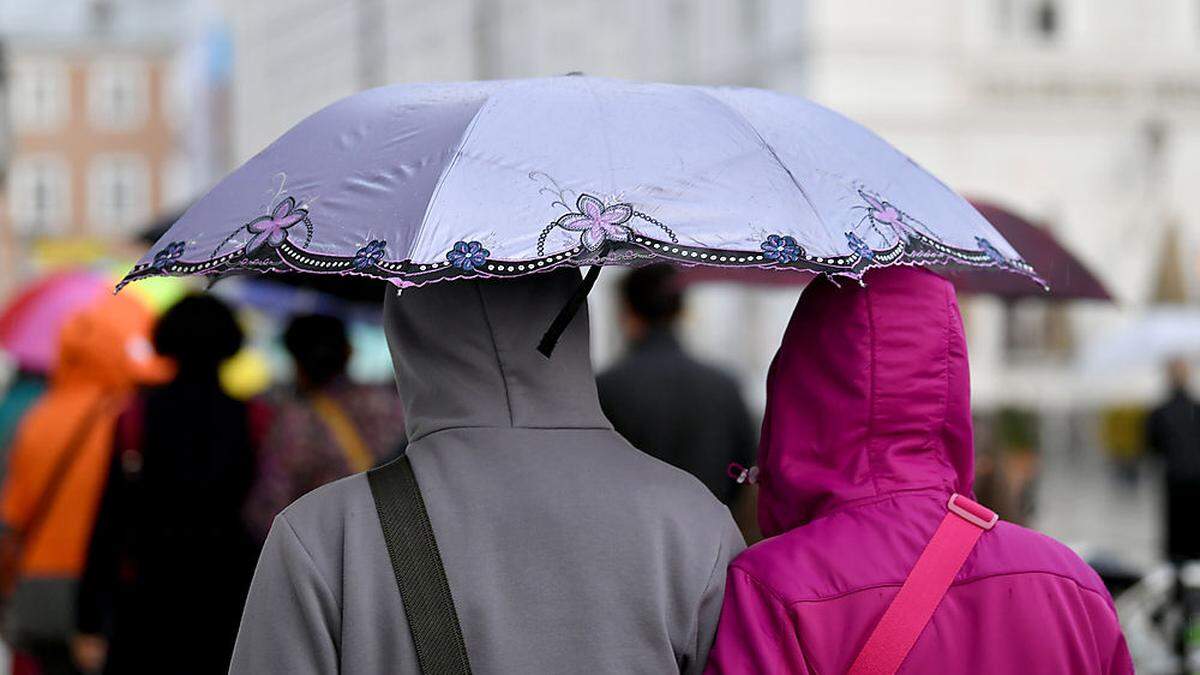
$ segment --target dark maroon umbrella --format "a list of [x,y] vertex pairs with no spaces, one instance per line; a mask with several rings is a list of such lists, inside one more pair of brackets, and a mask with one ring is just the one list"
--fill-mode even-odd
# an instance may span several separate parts
[[[1023,256],[1049,285],[1049,292],[1027,278],[992,268],[942,269],[938,271],[951,279],[962,294],[986,294],[1009,299],[1032,297],[1056,299],[1089,299],[1111,301],[1111,297],[1103,285],[1081,261],[1068,251],[1048,232],[1009,210],[981,200],[970,200],[975,207]],[[809,272],[743,268],[695,267],[681,270],[681,279],[686,284],[709,281],[718,281],[770,286],[804,285],[814,276]]]
[[1029,297],[1047,297],[1060,300],[1087,299],[1109,301],[1113,299],[1098,278],[1075,256],[1066,249],[1051,233],[1008,209],[985,201],[971,199],[971,203],[1025,258],[1049,285],[1048,293],[1026,279],[1007,279],[1016,275],[998,273],[990,269],[980,268],[964,271],[942,270],[962,293],[987,294],[1010,299]]

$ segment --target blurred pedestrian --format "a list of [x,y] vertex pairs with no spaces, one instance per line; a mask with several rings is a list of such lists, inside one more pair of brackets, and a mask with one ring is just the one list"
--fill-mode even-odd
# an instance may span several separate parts
[[1146,423],[1147,445],[1151,451],[1162,456],[1165,466],[1165,551],[1169,560],[1176,562],[1200,559],[1200,529],[1196,522],[1196,516],[1200,511],[1200,405],[1189,391],[1190,370],[1184,359],[1173,359],[1167,365],[1169,392],[1166,400],[1152,411]]
[[352,351],[344,323],[335,317],[320,315],[305,315],[294,318],[285,330],[284,343],[293,360],[296,379],[294,389],[277,403],[273,421],[259,456],[259,472],[247,506],[247,518],[257,536],[264,539],[275,516],[286,506],[307,492],[339,478],[366,470],[398,454],[402,447],[404,437],[402,409],[394,388],[356,384],[346,374]]
[[46,675],[76,672],[70,657],[69,640],[74,630],[76,591],[110,459],[115,421],[137,382],[164,377],[164,365],[155,358],[149,340],[152,316],[129,296],[104,296],[67,320],[59,337],[59,356],[46,393],[28,410],[17,431],[0,501],[5,530],[0,551],[0,588],[7,596],[5,634],[9,642],[32,653]]
[[1041,534],[993,518],[987,509],[971,501],[973,451],[966,344],[953,286],[933,273],[919,268],[897,267],[867,272],[864,286],[817,278],[801,296],[769,373],[767,407],[759,454],[759,520],[768,539],[746,550],[730,567],[720,625],[708,669],[713,673],[893,673],[903,665],[903,672],[999,674],[1023,673],[1122,674],[1134,672],[1111,598],[1097,574],[1065,546]]
[[241,515],[254,470],[254,420],[246,405],[225,395],[217,378],[219,365],[238,351],[243,336],[230,309],[212,296],[188,296],[169,309],[154,328],[154,347],[176,363],[176,373],[169,383],[143,391],[121,416],[117,428],[117,441],[80,591],[76,654],[93,670],[104,660],[103,672],[117,674],[160,673],[220,673],[228,661],[242,604],[252,571],[255,551]]
[[48,383],[46,376],[27,370],[17,369],[0,397],[0,479],[2,481],[18,426],[26,412],[44,393]]
[[621,282],[621,324],[629,345],[627,353],[597,379],[601,406],[614,427],[631,445],[696,476],[725,504],[733,505],[741,487],[728,477],[730,463],[752,466],[756,442],[755,430],[734,378],[691,357],[682,347],[674,331],[685,304],[675,267],[658,264],[633,269]]
[[[577,270],[561,269],[518,279],[445,282],[387,294],[385,318],[409,441],[404,459],[379,471],[389,473],[409,461],[425,507],[402,512],[413,519],[427,515],[442,563],[405,567],[405,556],[424,547],[421,539],[385,540],[374,500],[372,486],[385,478],[357,474],[318,489],[299,499],[276,518],[263,552],[247,604],[230,673],[297,675],[421,672],[409,625],[437,619],[445,638],[456,634],[441,603],[402,604],[396,575],[414,569],[432,592],[442,569],[474,672],[502,673],[699,672],[704,665],[719,608],[725,565],[744,546],[728,511],[691,477],[630,447],[611,428],[600,409],[589,354],[586,308],[568,324],[549,360],[535,349],[546,327],[581,285]],[[454,640],[444,639],[436,658],[455,650]]]

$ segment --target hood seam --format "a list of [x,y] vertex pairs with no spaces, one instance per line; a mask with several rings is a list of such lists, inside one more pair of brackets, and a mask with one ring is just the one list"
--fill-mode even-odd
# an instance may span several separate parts
[[486,326],[495,357],[497,367],[503,386],[510,427],[515,427],[515,420],[512,405],[512,399],[509,387],[508,375],[505,370],[496,339],[494,328],[489,315],[487,304],[480,287],[479,282],[473,282],[472,285],[480,302],[482,318]]
[[936,439],[933,439],[938,447],[934,447],[934,453],[937,459],[950,473],[952,477],[949,487],[953,492],[963,487],[958,484],[958,469],[952,465],[948,458],[950,449],[947,440],[947,432],[950,427],[950,416],[953,385],[951,367],[951,353],[953,342],[954,321],[953,316],[953,297],[950,292],[946,290],[945,297],[945,396],[941,428]]
[[868,337],[870,353],[870,365],[868,383],[869,390],[868,394],[867,447],[868,471],[874,493],[877,497],[882,494],[879,484],[879,472],[876,445],[876,439],[874,429],[875,425],[877,398],[877,339],[875,323],[874,301],[873,294],[868,287],[864,293],[864,300],[868,322]]
[[866,507],[892,499],[918,497],[930,497],[936,495],[940,498],[947,497],[952,493],[943,483],[942,485],[929,485],[917,487],[904,488],[875,495],[861,497],[840,503],[803,522],[800,526],[807,526],[832,516]]

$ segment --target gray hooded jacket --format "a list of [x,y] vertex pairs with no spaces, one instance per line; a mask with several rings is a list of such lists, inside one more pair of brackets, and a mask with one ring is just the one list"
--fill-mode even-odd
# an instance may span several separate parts
[[[589,357],[586,314],[580,311],[549,360],[535,351],[539,337],[580,281],[577,270],[562,270],[517,280],[443,283],[388,295],[385,318],[410,441],[407,451],[427,505],[475,673],[634,673],[701,672],[719,616],[727,563],[745,546],[728,512],[697,480],[631,447],[614,432],[600,410]],[[291,505],[274,521],[250,591],[231,667],[233,674],[418,673],[414,649],[366,476],[358,474],[316,490]]]

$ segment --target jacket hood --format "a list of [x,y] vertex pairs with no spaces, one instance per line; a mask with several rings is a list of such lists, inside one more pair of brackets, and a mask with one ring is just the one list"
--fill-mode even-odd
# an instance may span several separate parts
[[892,267],[868,271],[863,285],[818,278],[807,287],[798,302],[768,376],[767,403],[759,452],[759,523],[765,535],[772,536],[801,525],[840,506],[904,491],[933,490],[971,494],[973,477],[973,449],[967,352],[960,313],[952,284],[930,271],[911,267]]
[[444,282],[386,294],[384,310],[387,335],[410,442],[441,429],[472,427],[577,428],[612,428],[600,410],[590,357],[587,309],[583,306],[562,335],[551,359],[535,350],[542,335],[581,282],[576,269],[563,269],[520,278],[500,280]]
[[108,390],[125,389],[141,383],[162,382],[170,372],[169,362],[156,355],[149,338],[154,318],[145,307],[128,295],[112,295],[99,298],[67,319],[59,335],[58,359],[52,377],[54,386],[87,384]]

